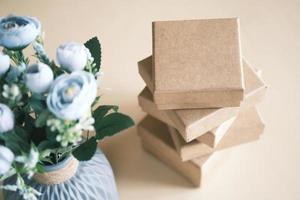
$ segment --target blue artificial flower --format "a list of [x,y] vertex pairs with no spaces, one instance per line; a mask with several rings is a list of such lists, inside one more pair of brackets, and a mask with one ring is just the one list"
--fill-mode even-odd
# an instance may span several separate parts
[[24,16],[17,16],[12,15],[2,18],[0,18],[0,46],[3,46],[8,49],[17,50],[25,48],[28,45],[33,42],[40,33],[41,31],[41,24],[36,18]]
[[9,171],[11,167],[11,165],[15,157],[12,151],[6,147],[1,145],[0,146],[0,164],[1,162],[0,169],[0,176],[3,175]]
[[5,55],[0,52],[0,76],[6,73],[8,70],[10,66],[10,59],[8,55]]
[[91,111],[91,106],[95,99],[97,94],[97,83],[93,75],[85,71],[77,71],[70,74],[65,74],[61,75],[53,82],[48,95],[47,100],[47,105],[49,110],[57,117],[61,119],[68,120],[76,120],[81,118],[87,115]]
[[10,108],[4,104],[0,103],[0,134],[11,130],[14,128],[14,115]]
[[69,42],[59,46],[57,49],[57,54],[56,52],[58,62],[62,68],[70,72],[76,71],[83,70],[87,64],[88,59],[88,55],[90,54],[89,50],[83,45],[78,43],[73,42]]
[[47,65],[42,63],[38,63],[30,66],[26,69],[26,72],[24,76],[25,83],[29,90],[35,93],[37,93],[39,94],[47,92],[50,87],[50,86],[53,81],[54,76],[52,71],[50,67]]

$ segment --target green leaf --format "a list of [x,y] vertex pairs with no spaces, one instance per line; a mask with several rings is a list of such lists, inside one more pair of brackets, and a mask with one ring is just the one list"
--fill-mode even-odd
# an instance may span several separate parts
[[116,112],[118,111],[119,107],[114,105],[102,105],[104,106],[99,106],[93,113],[93,119],[94,117],[95,121],[99,121],[100,120],[111,110],[115,111]]
[[48,110],[45,110],[41,112],[38,116],[36,120],[35,125],[37,127],[41,127],[45,126],[48,118],[51,114]]
[[21,127],[17,126],[15,126],[14,130],[17,135],[21,138],[22,138],[22,139],[24,142],[29,141],[30,137],[30,133],[26,130]]
[[34,131],[35,127],[35,119],[29,115],[25,115],[25,121],[24,128],[27,132],[31,133],[30,132]]
[[17,108],[17,110],[16,108],[14,112],[15,116],[16,124],[23,124],[25,119],[25,112],[24,111]]
[[46,131],[46,139],[52,141],[56,141],[56,138],[59,133],[57,130],[53,131],[51,131],[50,127],[47,126],[45,129]]
[[100,69],[101,61],[101,45],[97,37],[93,37],[93,38],[89,40],[84,44],[86,48],[88,48],[91,54],[94,59],[95,66],[95,70],[97,73]]
[[44,150],[51,149],[55,149],[59,147],[59,143],[58,143],[55,141],[54,141],[45,140],[41,142],[37,147],[40,152]]
[[36,165],[36,169],[38,173],[44,173],[45,172],[44,169],[43,165],[39,163]]
[[76,148],[72,153],[75,158],[80,161],[87,161],[91,159],[95,153],[97,148],[97,142],[95,137],[93,137],[89,139]]
[[46,109],[46,105],[45,101],[35,98],[30,98],[28,102],[28,103],[33,110],[37,113],[41,113],[42,111]]
[[0,134],[1,137],[0,138],[5,142],[5,146],[12,150],[15,154],[18,154],[22,152],[28,152],[30,148],[30,146],[26,140],[24,140],[24,138],[18,135],[15,130]]
[[117,133],[134,125],[134,123],[132,119],[128,116],[121,113],[115,112],[117,113],[112,113],[107,115],[103,118],[97,121],[95,121],[96,136],[97,140],[101,140],[102,139],[106,136],[111,136]]

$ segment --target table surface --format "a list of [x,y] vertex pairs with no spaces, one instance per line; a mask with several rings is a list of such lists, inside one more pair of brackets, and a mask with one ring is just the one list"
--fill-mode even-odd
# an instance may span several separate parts
[[298,126],[300,115],[299,109],[300,95],[299,89],[300,81],[300,72],[299,61],[300,43],[298,39],[300,32],[300,1],[286,0],[263,0],[259,1],[247,0],[184,0],[180,1],[166,0],[155,1],[139,0],[114,0],[110,1],[98,0],[81,1],[77,0],[26,1],[12,0],[0,0],[0,16],[14,13],[20,15],[29,15],[38,17],[43,24],[43,29],[46,33],[46,48],[50,55],[54,57],[56,47],[64,41],[74,41],[83,42],[90,37],[98,35],[103,46],[103,74],[102,78],[103,104],[119,104],[122,111],[132,116],[136,122],[140,121],[145,114],[140,109],[137,102],[137,95],[145,85],[138,74],[136,62],[150,55],[152,50],[151,22],[158,20],[234,17],[239,17],[241,21],[241,35],[243,56],[254,66],[263,70],[263,76],[269,87],[268,94],[259,107],[266,124],[266,129],[264,134],[258,142],[245,145],[226,151],[227,156],[222,165],[218,167],[214,175],[204,187],[195,189],[183,178],[150,155],[143,151],[134,127],[118,135],[104,140],[101,145],[112,165],[114,170],[121,199],[201,199],[265,199],[275,200],[290,199],[300,199],[300,155],[300,136]]

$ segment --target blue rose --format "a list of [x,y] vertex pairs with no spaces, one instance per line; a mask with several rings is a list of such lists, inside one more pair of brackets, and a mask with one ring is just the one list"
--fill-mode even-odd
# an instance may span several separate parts
[[51,69],[48,65],[42,63],[38,63],[30,66],[26,69],[26,72],[24,76],[25,83],[26,85],[30,90],[31,91],[38,94],[46,92],[49,89],[54,77],[53,73]]
[[61,75],[53,82],[48,95],[47,100],[47,105],[49,110],[57,117],[61,119],[70,120],[74,120],[79,119],[85,116],[91,110],[91,106],[95,99],[97,94],[97,83],[93,75],[85,71],[77,71],[70,74],[65,74]]
[[78,43],[73,42],[69,42],[59,46],[57,49],[57,60],[62,68],[70,72],[76,71],[83,70],[87,64],[88,59],[88,55],[90,54],[89,50],[83,45]]
[[3,18],[0,18],[0,46],[3,46],[8,49],[12,49],[14,50],[18,49],[22,49],[34,41],[41,31],[41,25],[39,21],[35,18],[24,16],[15,16],[11,15]]
[[0,103],[0,134],[11,130],[14,128],[14,115],[10,108],[4,104]]
[[0,167],[0,176],[3,175],[9,171],[11,167],[13,161],[15,157],[12,151],[6,147],[1,145],[0,146],[0,164],[1,162]]

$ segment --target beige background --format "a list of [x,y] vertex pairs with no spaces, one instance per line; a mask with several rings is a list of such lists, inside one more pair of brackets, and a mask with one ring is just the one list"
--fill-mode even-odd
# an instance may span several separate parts
[[260,106],[267,128],[260,141],[236,148],[232,151],[227,151],[229,155],[207,184],[202,189],[193,189],[188,182],[151,156],[142,151],[135,127],[119,135],[105,140],[102,145],[114,169],[121,199],[218,199],[268,199],[272,200],[293,199],[300,199],[300,157],[299,108],[300,94],[299,90],[300,78],[299,56],[300,48],[300,1],[286,0],[185,0],[181,1],[167,0],[122,0],[118,1],[86,0],[56,0],[42,1],[0,0],[0,16],[11,13],[29,15],[38,17],[43,22],[43,28],[46,32],[46,48],[52,57],[55,53],[55,49],[60,43],[71,40],[82,42],[95,35],[100,37],[103,47],[103,69],[104,73],[102,85],[105,93],[103,103],[120,105],[122,111],[132,116],[136,122],[140,121],[144,115],[138,106],[136,97],[139,91],[143,88],[144,84],[138,74],[136,62],[141,59],[151,54],[151,21],[157,20],[230,17],[237,16],[241,18],[241,34],[243,55],[255,66],[263,70],[263,75],[269,87],[269,91],[265,100]]

